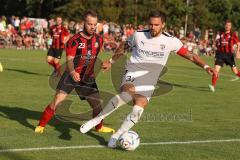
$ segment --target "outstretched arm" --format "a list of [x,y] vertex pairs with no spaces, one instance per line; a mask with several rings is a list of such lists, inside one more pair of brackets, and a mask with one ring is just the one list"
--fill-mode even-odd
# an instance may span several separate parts
[[210,74],[214,73],[214,70],[203,61],[198,55],[192,54],[188,52],[185,54],[179,56],[181,56],[186,59],[190,60],[191,61],[197,65],[201,67],[207,71],[209,75]]

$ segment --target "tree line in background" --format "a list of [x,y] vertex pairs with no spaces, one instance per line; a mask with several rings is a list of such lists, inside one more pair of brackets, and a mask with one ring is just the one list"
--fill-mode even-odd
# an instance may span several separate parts
[[[10,16],[14,15],[17,16],[25,16],[39,18],[50,18],[59,15],[69,20],[74,20],[76,21],[81,20],[82,14],[86,9],[91,9],[96,11],[101,19],[120,23],[145,24],[149,11],[153,9],[157,9],[163,11],[167,14],[168,26],[180,27],[184,26],[186,15],[188,15],[188,23],[189,29],[193,29],[195,27],[199,27],[203,29],[211,28],[216,29],[221,29],[223,22],[227,19],[231,20],[236,30],[240,28],[240,0],[0,0],[1,7],[0,12],[1,15]],[[187,6],[187,1],[189,2]]]

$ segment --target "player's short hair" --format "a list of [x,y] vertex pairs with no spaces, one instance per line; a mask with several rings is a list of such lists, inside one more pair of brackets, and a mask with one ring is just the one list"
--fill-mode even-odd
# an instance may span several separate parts
[[225,24],[228,23],[232,23],[231,20],[227,19],[225,22]]
[[86,20],[88,16],[95,17],[97,18],[97,13],[95,11],[91,10],[88,10],[84,12],[83,17],[84,22]]
[[149,19],[152,18],[161,18],[162,22],[166,22],[166,14],[163,12],[156,10],[150,12],[148,17]]

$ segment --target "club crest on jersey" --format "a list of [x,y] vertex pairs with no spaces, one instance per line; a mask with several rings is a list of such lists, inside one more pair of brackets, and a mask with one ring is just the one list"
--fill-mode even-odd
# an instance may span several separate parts
[[99,43],[97,42],[95,42],[94,47],[97,48],[99,47]]
[[160,49],[163,50],[164,50],[166,46],[164,44],[160,44]]

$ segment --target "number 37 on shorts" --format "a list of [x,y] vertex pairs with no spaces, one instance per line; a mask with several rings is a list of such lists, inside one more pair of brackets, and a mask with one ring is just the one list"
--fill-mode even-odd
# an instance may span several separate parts
[[125,70],[125,75],[124,73],[125,81],[128,82],[132,82],[136,79],[135,78],[133,75],[129,75],[131,74],[127,71],[129,70]]

